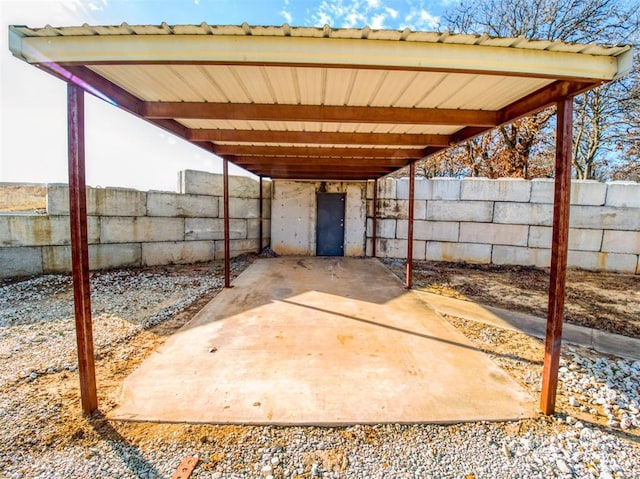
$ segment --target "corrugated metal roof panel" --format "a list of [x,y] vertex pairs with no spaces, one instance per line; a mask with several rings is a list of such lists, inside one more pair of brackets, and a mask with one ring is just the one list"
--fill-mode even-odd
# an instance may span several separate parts
[[593,55],[616,56],[630,49],[629,45],[599,46],[589,46],[585,52],[582,45],[558,41],[552,42],[544,40],[529,40],[522,38],[497,38],[484,35],[442,33],[438,32],[420,32],[392,30],[373,30],[368,27],[360,29],[349,28],[313,27],[292,27],[287,24],[280,26],[251,26],[244,24],[240,26],[234,25],[211,26],[204,22],[199,25],[181,25],[169,26],[165,23],[158,25],[129,25],[125,23],[118,26],[92,26],[86,25],[54,28],[49,25],[43,28],[32,28],[25,26],[13,26],[11,30],[25,37],[112,35],[126,35],[130,34],[149,35],[230,35],[280,36],[347,38],[351,39],[366,38],[373,41],[397,41],[462,44],[470,45],[477,44],[488,46],[541,50],[547,48],[559,52],[583,53]]
[[[566,96],[584,91],[631,69],[630,47],[587,45],[519,38],[493,38],[486,34],[477,35],[390,30],[318,27],[211,25],[204,22],[198,25],[136,25],[27,28],[10,26],[10,50],[29,63],[59,62],[60,69],[50,68],[54,74],[82,80],[99,93],[101,89],[117,98],[151,121],[194,142],[207,142],[214,138],[238,140],[214,143],[219,145],[248,144],[322,147],[364,145],[401,149],[405,143],[412,143],[416,155],[430,145],[442,147],[481,132],[487,127],[543,107]],[[200,116],[205,112],[243,118],[273,118],[269,121],[240,119],[184,119],[179,116]],[[281,108],[287,119],[310,118],[317,121],[278,121],[278,105],[328,106],[324,108]],[[440,114],[445,125],[405,124],[409,115],[414,123],[434,121]],[[143,102],[188,102],[194,105],[148,105]],[[393,107],[430,109],[423,112],[393,111]],[[357,175],[379,175],[380,171],[363,168]],[[275,160],[270,159],[256,171],[267,171]],[[318,166],[319,177],[331,175],[331,171]],[[537,92],[533,97],[521,106],[515,102]],[[218,103],[220,108],[201,107],[200,103]],[[171,120],[183,125],[187,130],[174,129]],[[63,68],[71,68],[75,77],[65,76]],[[90,69],[102,78],[86,74],[82,67]],[[119,91],[118,87],[137,98],[137,102]],[[360,107],[389,108],[370,112]],[[268,171],[287,171],[284,164]],[[227,104],[244,104],[231,111]],[[462,130],[464,137],[450,136]],[[228,148],[226,152],[248,151]],[[486,47],[478,50],[464,45]]]

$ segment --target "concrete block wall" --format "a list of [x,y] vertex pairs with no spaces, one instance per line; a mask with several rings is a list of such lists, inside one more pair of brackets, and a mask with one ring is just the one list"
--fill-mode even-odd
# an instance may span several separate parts
[[[550,255],[554,181],[550,178],[537,180],[468,178],[463,179],[436,178],[415,180],[414,258],[438,261],[460,261],[487,264],[530,265],[547,268],[550,264]],[[613,271],[640,274],[640,184],[633,182],[600,183],[595,181],[572,181],[568,266],[592,270]],[[377,256],[406,258],[408,179],[387,178],[378,183]],[[369,182],[367,189],[367,255],[372,253],[373,182]]]
[[[115,267],[188,263],[224,258],[224,243],[222,175],[186,170],[179,174],[179,193],[152,191],[147,192],[118,188],[87,188],[88,234],[90,267],[95,270]],[[24,197],[31,198],[44,191],[40,203],[46,206],[46,215],[41,212],[4,213],[0,215],[0,278],[70,271],[71,264],[68,187],[63,183],[18,188],[14,185],[6,186],[13,195],[11,200],[17,204],[25,204]],[[259,251],[259,196],[258,181],[245,177],[230,177],[230,210],[231,256]],[[269,244],[270,226],[270,182],[263,182],[263,247]],[[4,184],[0,186],[0,199],[2,194]]]
[[344,252],[345,256],[363,256],[365,252],[366,230],[366,206],[367,184],[363,182],[326,182],[274,180],[273,185],[271,246],[276,253],[282,255],[295,255],[314,256],[316,252],[316,219],[317,215],[316,194],[321,191],[329,193],[342,193],[346,194]]

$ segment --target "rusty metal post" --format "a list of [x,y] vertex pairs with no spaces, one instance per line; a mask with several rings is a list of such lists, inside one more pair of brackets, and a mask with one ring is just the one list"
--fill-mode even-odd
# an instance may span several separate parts
[[223,160],[223,195],[224,235],[224,274],[225,288],[230,288],[230,245],[229,222],[229,191],[228,168],[228,161],[226,157]]
[[407,248],[406,271],[406,278],[405,289],[412,289],[413,255],[413,231],[414,209],[415,163],[413,160],[410,164],[409,191],[408,216],[408,229]]
[[85,170],[84,102],[84,94],[83,89],[69,82],[67,88],[68,98],[67,102],[68,126],[68,166],[69,188],[71,257],[74,299],[75,320],[82,412],[89,415],[98,408],[91,310],[89,262],[88,251]]
[[547,415],[553,414],[555,410],[562,331],[568,248],[568,241],[570,210],[571,169],[572,149],[572,126],[573,104],[572,98],[567,98],[557,103],[557,124],[554,201],[550,281],[545,344],[545,351],[540,406],[540,410]]
[[377,228],[377,199],[378,181],[379,180],[375,179],[373,189],[373,197],[372,220],[372,257],[376,258]]
[[259,242],[258,255],[262,251],[263,245],[263,223],[262,225],[263,219],[263,178],[261,175],[259,178]]

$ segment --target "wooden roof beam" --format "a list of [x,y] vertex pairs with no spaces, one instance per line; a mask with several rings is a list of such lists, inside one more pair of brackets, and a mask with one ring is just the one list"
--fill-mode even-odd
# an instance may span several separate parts
[[450,135],[420,134],[373,133],[328,132],[306,131],[239,130],[211,129],[190,129],[188,139],[194,142],[234,142],[257,143],[325,144],[332,145],[389,145],[423,147],[428,146],[441,146],[445,147],[450,145]]
[[407,159],[381,159],[359,158],[342,158],[290,157],[238,157],[228,156],[229,161],[242,166],[252,167],[263,166],[313,166],[317,167],[326,166],[344,166],[373,167],[388,167],[401,168],[408,164],[411,160]]
[[374,107],[311,105],[230,103],[184,102],[144,102],[142,111],[145,118],[150,119],[213,119],[236,120],[280,121],[395,124],[450,125],[466,125],[492,127],[500,122],[496,111],[425,108]]
[[240,156],[272,156],[295,157],[325,157],[348,158],[380,158],[389,159],[394,158],[403,159],[407,158],[416,159],[422,157],[422,149],[396,148],[375,148],[341,147],[292,147],[270,146],[236,145],[216,145],[214,149],[216,153],[221,156],[227,155]]

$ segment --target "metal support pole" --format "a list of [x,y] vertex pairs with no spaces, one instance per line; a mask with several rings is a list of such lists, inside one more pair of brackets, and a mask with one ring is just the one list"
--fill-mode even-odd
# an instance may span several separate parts
[[553,414],[555,410],[561,342],[567,265],[570,204],[572,141],[572,126],[573,104],[572,98],[566,98],[557,103],[557,126],[554,199],[550,283],[545,343],[545,351],[540,406],[540,410],[547,415]]
[[224,274],[225,288],[230,288],[230,245],[229,222],[229,195],[228,172],[228,159],[223,158],[223,199],[224,207],[223,205],[224,225]]
[[408,218],[408,229],[407,248],[406,271],[406,278],[405,289],[412,289],[413,255],[413,232],[414,210],[415,162],[411,161],[410,166],[409,191]]
[[375,179],[373,189],[373,197],[372,220],[372,257],[376,258],[377,228],[377,199],[378,181],[379,180]]
[[78,364],[82,410],[84,414],[90,414],[98,408],[92,325],[89,261],[88,252],[85,170],[84,102],[84,91],[79,87],[69,82],[67,90],[68,96],[67,108],[68,118],[68,163],[71,254]]
[[263,187],[263,178],[261,175],[259,178],[259,244],[258,253],[262,252],[263,244]]

